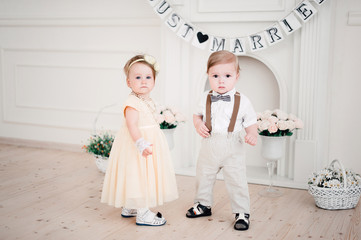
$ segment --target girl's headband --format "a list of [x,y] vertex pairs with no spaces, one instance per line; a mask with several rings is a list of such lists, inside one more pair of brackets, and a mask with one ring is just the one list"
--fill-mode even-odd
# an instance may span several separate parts
[[153,56],[147,55],[143,55],[143,58],[138,59],[134,61],[130,64],[128,68],[128,73],[132,65],[138,62],[145,62],[152,66],[152,67],[156,73],[156,75],[159,71],[159,67],[160,68],[158,63],[157,63],[155,58]]

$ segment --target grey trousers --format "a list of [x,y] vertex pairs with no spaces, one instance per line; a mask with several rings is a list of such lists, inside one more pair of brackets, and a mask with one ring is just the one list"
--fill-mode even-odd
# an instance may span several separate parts
[[202,139],[201,147],[197,164],[196,181],[197,179],[195,203],[198,202],[206,206],[212,206],[213,202],[213,189],[216,179],[217,174],[222,168],[224,180],[231,202],[232,213],[250,213],[250,200],[246,175],[246,167],[244,149],[239,133],[230,135],[214,134],[207,138]]

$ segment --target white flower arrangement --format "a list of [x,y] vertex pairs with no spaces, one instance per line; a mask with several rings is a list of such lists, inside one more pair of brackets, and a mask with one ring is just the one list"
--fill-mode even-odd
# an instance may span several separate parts
[[293,134],[293,130],[303,128],[303,121],[293,114],[288,114],[278,109],[276,109],[272,111],[271,110],[267,110],[261,113],[257,113],[257,118],[258,134],[265,136],[273,136],[277,137],[282,136],[290,136]]
[[169,129],[176,128],[178,124],[186,121],[186,120],[183,114],[175,108],[167,107],[163,106],[159,105],[161,106],[157,106],[157,110],[156,119],[161,129]]
[[345,170],[347,176],[343,176],[342,170],[338,168],[330,167],[322,170],[317,173],[313,173],[311,177],[309,179],[307,184],[311,185],[324,188],[331,188],[335,189],[342,188],[344,185],[344,181],[347,181],[347,186],[353,187],[361,184],[361,177],[360,175],[355,173],[350,170]]

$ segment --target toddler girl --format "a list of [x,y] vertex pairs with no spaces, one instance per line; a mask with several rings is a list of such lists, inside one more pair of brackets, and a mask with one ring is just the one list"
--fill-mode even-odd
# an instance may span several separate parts
[[115,138],[109,158],[109,162],[104,181],[101,199],[101,202],[114,206],[118,208],[122,207],[122,217],[132,217],[136,216],[136,225],[157,226],[164,225],[167,221],[158,211],[157,215],[148,209],[176,199],[178,195],[174,171],[168,146],[167,141],[156,120],[155,111],[155,105],[149,95],[155,84],[156,73],[158,72],[158,65],[153,57],[148,55],[136,55],[125,64],[124,69],[126,75],[128,87],[132,90],[125,103],[122,110],[125,118],[125,122]]

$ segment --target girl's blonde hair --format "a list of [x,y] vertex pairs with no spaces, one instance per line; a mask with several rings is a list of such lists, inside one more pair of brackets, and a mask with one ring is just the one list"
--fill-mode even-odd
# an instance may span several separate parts
[[208,73],[210,68],[216,65],[221,64],[228,63],[232,63],[232,61],[235,65],[235,68],[238,74],[240,70],[239,64],[238,57],[236,56],[232,53],[228,51],[224,50],[221,51],[218,51],[211,54],[209,57],[207,64],[207,73]]
[[127,61],[124,67],[124,72],[127,78],[128,78],[130,69],[133,64],[137,62],[140,62],[147,65],[151,68],[153,75],[154,81],[156,77],[156,70],[154,66],[154,64],[152,64],[145,60],[146,59],[145,55],[136,55]]

